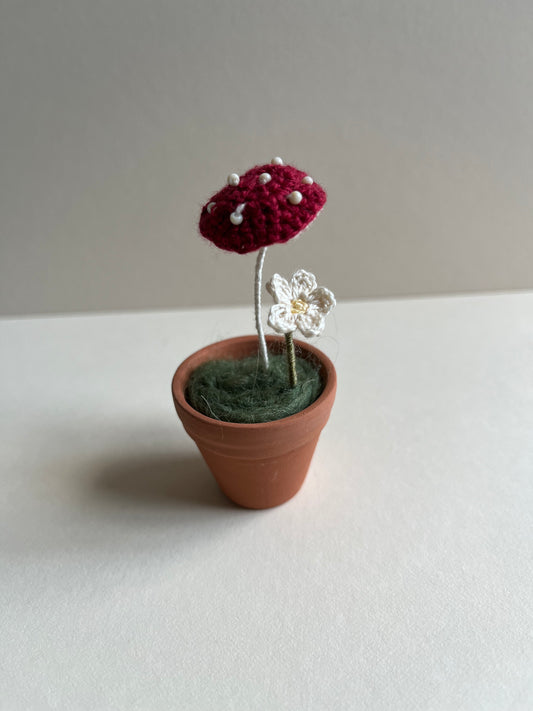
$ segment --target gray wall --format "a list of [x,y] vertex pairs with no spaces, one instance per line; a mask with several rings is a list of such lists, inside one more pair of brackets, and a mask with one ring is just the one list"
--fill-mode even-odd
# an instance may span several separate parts
[[223,184],[227,175],[279,155],[303,168],[328,188],[329,202],[317,223],[300,240],[270,250],[264,276],[307,266],[341,298],[520,288],[533,286],[533,12],[530,2],[477,0],[348,0],[336,1],[148,0],[2,0],[0,10],[0,311],[6,314],[239,303],[250,301],[254,256],[226,255],[204,242],[195,231],[201,203]]

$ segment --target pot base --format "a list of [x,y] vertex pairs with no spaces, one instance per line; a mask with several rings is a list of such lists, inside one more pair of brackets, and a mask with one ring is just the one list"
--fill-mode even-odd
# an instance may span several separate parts
[[251,460],[224,457],[204,447],[199,447],[201,454],[223,493],[233,502],[243,507],[253,509],[264,509],[279,506],[294,497],[303,485],[318,441],[318,436],[313,441],[280,457],[273,457],[269,459]]

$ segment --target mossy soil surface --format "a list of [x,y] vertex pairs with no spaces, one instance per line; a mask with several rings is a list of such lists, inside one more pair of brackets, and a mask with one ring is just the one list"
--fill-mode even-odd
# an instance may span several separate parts
[[286,355],[270,355],[268,370],[264,370],[259,358],[255,356],[237,360],[219,360],[206,362],[194,371],[188,383],[186,395],[189,404],[201,413],[218,420],[240,423],[255,423],[272,421],[292,415],[304,409],[314,402],[321,393],[323,385],[318,371],[313,363],[302,358],[296,358],[296,365],[298,382],[294,388],[290,388],[288,365]]

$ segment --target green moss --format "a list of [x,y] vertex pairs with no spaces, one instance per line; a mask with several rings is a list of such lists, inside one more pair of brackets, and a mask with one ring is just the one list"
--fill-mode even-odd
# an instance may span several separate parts
[[271,355],[269,369],[264,371],[258,357],[254,356],[238,360],[218,360],[205,363],[194,371],[189,381],[186,394],[188,402],[198,411],[212,418],[229,422],[246,423],[267,422],[287,417],[304,409],[316,400],[322,390],[323,385],[319,374],[314,364],[302,358],[296,358],[298,382],[295,388],[290,387],[286,355]]

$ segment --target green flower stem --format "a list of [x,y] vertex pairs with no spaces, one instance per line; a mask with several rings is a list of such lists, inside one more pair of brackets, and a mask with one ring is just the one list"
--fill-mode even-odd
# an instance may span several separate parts
[[292,333],[285,333],[286,350],[289,370],[289,375],[290,385],[293,389],[296,386],[297,382],[296,361],[294,345]]

